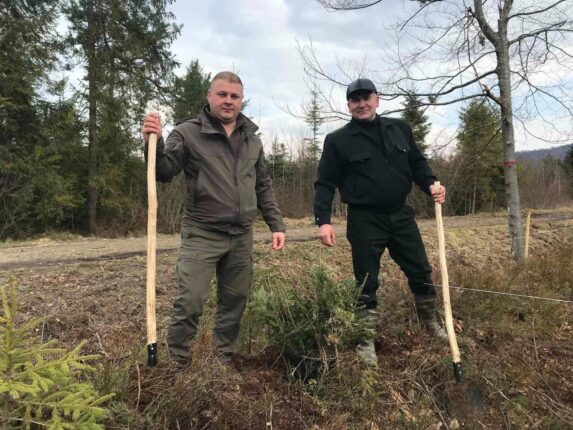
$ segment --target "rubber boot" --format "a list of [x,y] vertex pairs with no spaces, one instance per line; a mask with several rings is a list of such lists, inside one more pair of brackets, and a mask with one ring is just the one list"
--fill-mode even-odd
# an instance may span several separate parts
[[376,333],[376,326],[378,317],[376,312],[373,308],[368,310],[361,310],[356,313],[357,317],[363,320],[365,326],[367,331],[356,350],[359,360],[363,363],[369,366],[375,367],[379,366],[374,344],[374,340]]
[[415,297],[415,305],[420,325],[424,328],[434,337],[440,340],[446,341],[448,340],[448,336],[445,330],[440,325],[437,320],[436,313],[436,308],[437,300],[435,296],[423,296],[419,295]]

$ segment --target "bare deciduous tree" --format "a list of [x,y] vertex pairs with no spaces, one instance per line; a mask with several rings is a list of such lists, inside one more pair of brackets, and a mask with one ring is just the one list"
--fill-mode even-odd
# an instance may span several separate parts
[[[416,94],[424,99],[422,104],[438,106],[461,102],[477,97],[486,96],[499,106],[502,141],[504,157],[503,161],[511,248],[514,259],[522,261],[524,253],[524,239],[515,154],[515,120],[520,123],[524,132],[534,137],[557,143],[565,143],[564,134],[570,136],[573,113],[573,97],[570,89],[573,66],[573,2],[569,0],[539,0],[521,1],[518,10],[513,0],[411,0],[419,2],[420,8],[396,26],[397,41],[392,48],[385,51],[394,68],[383,73],[371,74],[385,91],[382,99],[393,100],[417,89]],[[323,69],[311,44],[300,49],[305,69],[312,78],[326,80],[344,85],[351,81],[339,78],[340,73]],[[326,8],[334,10],[364,9],[385,2],[381,0],[316,0]],[[348,69],[341,75],[348,76]],[[534,131],[536,126],[541,132]]]

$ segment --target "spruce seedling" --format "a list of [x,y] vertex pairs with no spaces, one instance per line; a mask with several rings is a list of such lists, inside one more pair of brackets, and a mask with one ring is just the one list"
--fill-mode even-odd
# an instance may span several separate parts
[[94,430],[105,429],[100,423],[107,415],[106,409],[101,405],[114,395],[99,396],[92,384],[81,379],[83,373],[95,370],[89,363],[99,358],[97,355],[80,355],[85,341],[69,352],[57,346],[57,339],[44,342],[34,334],[34,329],[42,322],[38,319],[33,319],[21,325],[17,323],[17,297],[15,283],[12,278],[8,287],[0,286],[1,311],[0,316],[0,430],[42,428],[53,430],[65,430],[69,429]]

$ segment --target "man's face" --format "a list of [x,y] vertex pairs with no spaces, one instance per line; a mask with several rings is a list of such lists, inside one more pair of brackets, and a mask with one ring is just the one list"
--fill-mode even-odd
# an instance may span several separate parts
[[211,113],[216,117],[224,124],[233,123],[237,118],[241,110],[243,97],[243,89],[241,85],[237,83],[231,83],[225,80],[218,79],[213,82],[211,89],[209,89],[207,97]]
[[354,119],[364,121],[373,120],[376,114],[376,110],[379,105],[378,95],[373,92],[356,91],[349,96],[348,103],[348,109]]

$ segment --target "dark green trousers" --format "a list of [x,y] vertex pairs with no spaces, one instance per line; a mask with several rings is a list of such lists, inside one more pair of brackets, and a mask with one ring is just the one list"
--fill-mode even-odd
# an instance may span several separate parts
[[170,353],[178,360],[188,360],[190,353],[190,342],[195,337],[204,306],[209,296],[210,281],[215,272],[217,280],[217,300],[214,327],[214,344],[218,354],[232,354],[239,332],[240,322],[247,300],[252,277],[252,264],[253,234],[252,230],[239,235],[233,235],[223,232],[205,230],[194,226],[188,226],[182,228],[182,239],[177,268],[179,291],[174,304],[167,340]]
[[411,291],[416,295],[435,296],[435,290],[432,284],[431,271],[422,239],[414,217],[414,210],[407,205],[398,211],[388,214],[348,207],[347,236],[351,246],[354,274],[358,287],[363,285],[361,301],[368,309],[376,308],[378,302],[376,296],[379,285],[380,258],[387,247],[391,256],[405,274],[408,280]]

